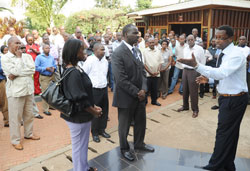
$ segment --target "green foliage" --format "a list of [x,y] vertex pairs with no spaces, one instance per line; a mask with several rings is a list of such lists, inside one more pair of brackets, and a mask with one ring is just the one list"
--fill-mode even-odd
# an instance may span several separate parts
[[4,11],[8,11],[12,13],[13,14],[12,10],[9,9],[4,7],[0,7],[0,12]]
[[150,8],[152,7],[152,0],[137,0],[137,2],[136,2],[138,10],[140,10]]
[[81,30],[82,30],[83,34],[94,33],[98,30],[102,32],[106,32],[105,31],[108,26],[111,27],[111,31],[120,31],[124,25],[128,24],[133,22],[133,20],[128,18],[123,10],[117,9],[116,9],[94,8],[96,9],[89,10],[85,10],[74,14],[69,17],[66,22],[65,28],[68,33],[74,33],[75,31],[76,26],[80,26]]
[[[48,27],[50,27],[54,25],[58,27],[59,26],[63,25],[66,17],[61,14],[59,14],[61,9],[63,8],[63,6],[70,0],[25,0],[26,11],[25,15],[27,16],[27,24],[30,29],[37,29],[41,34]],[[18,0],[12,0],[12,5],[16,5],[18,2]]]
[[95,0],[96,2],[96,7],[101,8],[109,8],[113,9],[116,8],[120,8],[121,6],[121,1],[119,0]]

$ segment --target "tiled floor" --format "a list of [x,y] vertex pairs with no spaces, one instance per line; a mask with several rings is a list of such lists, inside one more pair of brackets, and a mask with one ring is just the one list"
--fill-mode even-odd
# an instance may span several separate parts
[[[193,168],[196,166],[202,166],[206,165],[211,155],[212,154],[194,151],[182,150],[171,148],[166,147],[154,146],[156,152],[152,153],[146,153],[142,152],[138,153],[132,150],[136,158],[134,162],[130,162],[121,157],[120,151],[118,147],[95,158],[89,161],[89,165],[95,167],[100,171],[198,171],[202,169]],[[235,161],[237,171],[250,171],[250,159],[238,158]]]

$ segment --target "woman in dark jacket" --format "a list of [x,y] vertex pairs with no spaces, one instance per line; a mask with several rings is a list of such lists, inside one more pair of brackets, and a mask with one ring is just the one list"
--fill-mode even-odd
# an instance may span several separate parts
[[70,129],[71,134],[72,148],[73,170],[76,171],[94,171],[98,169],[89,167],[87,158],[88,156],[88,146],[90,130],[91,125],[91,121],[93,117],[100,117],[102,113],[102,109],[94,105],[93,97],[92,92],[92,84],[87,74],[77,66],[77,62],[86,60],[84,53],[84,47],[83,43],[79,40],[75,39],[70,39],[65,43],[62,56],[65,67],[64,74],[72,70],[65,78],[62,83],[62,89],[66,98],[73,102],[74,102],[74,112],[69,118],[62,113],[61,116],[66,122]]

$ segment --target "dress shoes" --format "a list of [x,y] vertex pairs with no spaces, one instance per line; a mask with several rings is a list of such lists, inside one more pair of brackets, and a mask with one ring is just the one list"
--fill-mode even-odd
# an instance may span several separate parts
[[204,93],[199,93],[200,98],[203,98],[204,97]]
[[160,106],[162,105],[158,102],[154,102],[156,103],[150,103],[153,105]]
[[47,111],[46,112],[42,112],[47,115],[51,115],[51,112]]
[[15,149],[18,150],[23,150],[23,146],[19,143],[20,144],[12,144]]
[[194,118],[198,117],[198,112],[196,111],[194,111],[192,117]]
[[7,123],[3,125],[5,126],[3,127],[9,127],[9,124]]
[[99,136],[97,135],[93,135],[93,141],[97,143],[101,142],[100,141]]
[[38,119],[43,119],[43,116],[39,115],[38,115],[34,117]]
[[25,139],[34,140],[40,140],[40,137],[38,136],[32,135],[34,136],[28,137],[24,137]]
[[124,151],[122,152],[121,152],[123,157],[129,161],[134,161],[134,157],[130,151]]
[[105,138],[110,138],[111,136],[107,133],[104,131],[98,134],[102,136]]
[[216,110],[219,109],[219,106],[215,105],[211,107],[212,110]]
[[182,112],[183,111],[190,110],[187,108],[182,107],[178,109],[177,112]]
[[[195,165],[194,168],[202,169],[207,170],[215,170],[208,165],[204,166],[199,166]],[[222,170],[220,169],[218,170],[216,169],[216,171],[222,171],[225,169]]]
[[145,144],[141,147],[135,147],[136,152],[137,150],[140,151],[149,152],[153,152],[156,150],[154,148],[146,144]]

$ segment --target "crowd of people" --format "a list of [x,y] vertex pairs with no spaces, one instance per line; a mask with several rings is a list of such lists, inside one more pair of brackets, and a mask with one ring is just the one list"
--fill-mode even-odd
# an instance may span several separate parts
[[[83,170],[94,169],[87,166],[87,149],[90,129],[94,142],[100,142],[99,135],[110,139],[110,135],[105,131],[107,126],[109,110],[108,87],[113,93],[113,106],[118,108],[120,146],[122,154],[127,160],[134,161],[134,156],[130,153],[127,138],[130,125],[133,121],[135,135],[134,140],[135,149],[151,152],[155,150],[144,143],[146,121],[145,108],[148,102],[148,96],[150,96],[152,105],[161,106],[157,98],[167,99],[168,95],[172,94],[178,82],[181,82],[178,91],[183,97],[183,105],[177,112],[189,110],[189,95],[191,100],[192,117],[197,118],[199,113],[198,98],[203,98],[204,94],[212,89],[213,94],[212,98],[216,98],[217,77],[209,75],[208,72],[197,71],[197,67],[189,64],[186,59],[196,59],[196,63],[216,68],[223,49],[219,49],[216,45],[217,39],[213,38],[208,49],[205,42],[199,37],[198,29],[193,27],[192,34],[186,36],[185,33],[178,35],[173,31],[161,35],[157,32],[153,33],[148,29],[143,38],[134,25],[126,25],[121,32],[112,33],[109,27],[103,35],[100,31],[83,36],[80,27],[76,27],[74,34],[66,33],[63,26],[59,27],[47,28],[45,33],[40,36],[37,30],[23,29],[24,37],[17,36],[13,27],[8,27],[8,33],[0,41],[1,50],[0,61],[0,110],[3,114],[4,126],[10,128],[10,134],[11,142],[15,149],[22,150],[20,128],[23,123],[25,139],[37,140],[41,138],[33,134],[33,118],[44,119],[36,106],[35,97],[45,91],[51,81],[58,81],[66,73],[73,70],[63,82],[63,91],[67,99],[75,102],[75,114],[70,118],[62,114],[61,117],[66,120],[71,132],[72,143],[73,163],[76,170]],[[238,45],[234,45],[244,54],[246,62],[250,57],[250,49],[247,45],[246,36],[240,36]],[[49,116],[53,108],[43,100],[42,113]],[[215,78],[206,82],[202,81],[196,84],[200,74]],[[250,88],[250,69],[248,64],[246,72],[246,80]],[[213,110],[219,106],[212,106]]]

